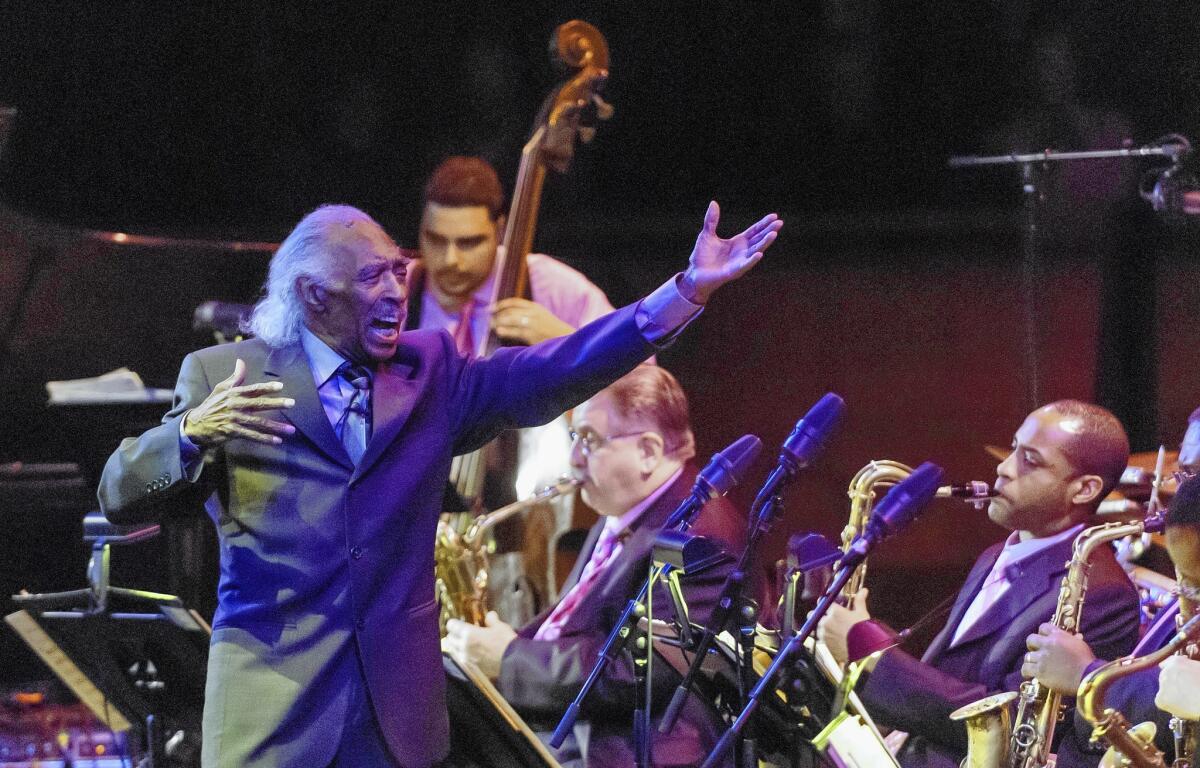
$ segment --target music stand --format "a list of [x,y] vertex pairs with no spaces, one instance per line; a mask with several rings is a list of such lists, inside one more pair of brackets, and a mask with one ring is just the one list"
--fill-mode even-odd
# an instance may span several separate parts
[[198,765],[202,712],[210,630],[200,617],[180,604],[160,606],[158,612],[92,613],[84,611],[42,611],[35,605],[5,616],[5,620],[97,717],[115,733],[128,733],[131,752],[144,753],[143,768]]
[[12,601],[22,609],[6,616],[6,621],[43,661],[114,734],[132,732],[133,751],[145,750],[141,768],[198,765],[201,727],[210,627],[196,611],[188,609],[177,596],[112,586],[109,582],[109,545],[138,542],[156,534],[159,526],[121,527],[111,525],[98,514],[85,518],[86,539],[93,543],[93,556],[88,569],[89,587],[64,592],[13,595]]

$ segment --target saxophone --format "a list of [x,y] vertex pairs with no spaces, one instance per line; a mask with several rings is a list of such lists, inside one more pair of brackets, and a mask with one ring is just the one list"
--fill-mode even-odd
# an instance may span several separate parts
[[[1148,722],[1132,727],[1122,713],[1104,705],[1105,692],[1114,681],[1138,671],[1156,666],[1171,655],[1184,652],[1200,638],[1200,615],[1193,615],[1195,607],[1181,598],[1180,627],[1170,642],[1156,652],[1140,657],[1127,657],[1104,664],[1085,676],[1078,689],[1077,704],[1079,711],[1093,725],[1092,740],[1105,740],[1111,746],[1100,763],[1101,768],[1116,768],[1127,766],[1138,768],[1168,768],[1162,753],[1153,743],[1156,732],[1154,723]],[[1194,731],[1196,723],[1172,719],[1171,724],[1176,736],[1176,757],[1172,768],[1185,768],[1191,765],[1194,747]],[[1185,611],[1191,617],[1182,622]]]
[[[950,715],[951,719],[966,722],[968,730],[968,751],[962,765],[974,768],[1045,768],[1052,760],[1050,750],[1056,724],[1063,713],[1062,695],[1042,686],[1036,678],[1023,682],[1018,695],[1011,692],[992,695],[961,708]],[[1074,540],[1072,556],[1062,583],[1052,624],[1067,632],[1078,632],[1086,593],[1090,556],[1100,546],[1127,536],[1135,536],[1161,527],[1162,516],[1154,516],[1145,520],[1128,523],[1115,522],[1085,528]],[[1010,704],[1015,699],[1018,703],[1009,739],[1003,740],[994,739],[998,724],[1003,722]]]
[[[842,705],[831,721],[811,742],[819,749],[831,749],[840,752],[834,762],[842,764],[898,765],[887,742],[883,738],[853,689],[862,667],[851,665],[843,670],[823,643],[811,641],[808,647],[820,671],[837,689],[836,701]],[[890,488],[908,477],[913,471],[908,465],[891,460],[873,460],[857,472],[850,482],[847,493],[851,501],[848,521],[841,534],[843,551],[849,548],[870,520],[879,488]],[[960,498],[978,508],[994,494],[989,485],[981,481],[972,481],[961,485],[942,486],[936,493],[937,498]],[[856,595],[866,580],[866,565],[864,561],[849,579],[841,593],[841,602],[850,608],[854,607]]]
[[[1011,768],[1042,768],[1050,763],[1050,750],[1056,724],[1063,714],[1062,695],[1043,687],[1036,678],[1022,683],[1011,743]],[[1064,577],[1052,623],[1066,632],[1077,633],[1080,627],[1080,618],[1086,595],[1091,553],[1101,546],[1128,536],[1139,536],[1147,530],[1145,520],[1130,523],[1109,523],[1086,528],[1075,538],[1068,574]]]
[[[890,488],[912,474],[912,468],[902,463],[890,460],[872,460],[855,474],[850,483],[847,492],[851,502],[848,521],[841,534],[842,550],[846,551],[863,530],[871,515],[878,488]],[[853,610],[856,595],[866,581],[867,566],[865,561],[848,580],[841,594],[843,604]]]
[[581,484],[580,480],[568,475],[560,478],[554,483],[538,490],[529,497],[473,519],[465,530],[455,527],[450,515],[443,515],[438,523],[435,541],[435,563],[436,593],[440,603],[439,619],[442,635],[445,636],[447,620],[454,618],[476,625],[482,625],[488,610],[488,567],[487,534],[498,524],[530,508],[572,491]]
[[[850,665],[843,669],[826,646],[811,638],[806,645],[821,673],[836,689],[835,701],[842,706],[832,714],[830,722],[811,741],[818,750],[836,752],[833,762],[837,764],[867,764],[879,767],[899,766],[875,724],[853,689],[859,672]],[[873,460],[856,473],[849,485],[850,511],[847,523],[841,534],[843,553],[847,550],[869,521],[877,494],[875,489],[893,486],[908,477],[914,471],[907,465],[892,460]],[[841,592],[841,603],[853,609],[856,594],[865,582],[867,565],[864,561],[849,579]]]

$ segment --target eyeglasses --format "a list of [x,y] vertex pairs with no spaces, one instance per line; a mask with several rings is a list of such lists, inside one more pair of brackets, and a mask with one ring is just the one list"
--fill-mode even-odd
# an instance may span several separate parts
[[646,433],[646,430],[603,436],[592,432],[580,433],[572,429],[569,433],[572,447],[578,444],[584,456],[588,456],[603,447],[612,440],[642,435]]

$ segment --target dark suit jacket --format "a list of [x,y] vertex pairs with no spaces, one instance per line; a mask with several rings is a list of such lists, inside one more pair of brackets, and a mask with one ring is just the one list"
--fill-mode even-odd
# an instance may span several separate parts
[[[113,522],[124,523],[155,516],[166,502],[192,492],[205,499],[220,536],[221,579],[210,654],[204,728],[204,764],[239,766],[328,765],[339,742],[352,688],[363,677],[382,730],[396,759],[404,766],[426,766],[442,758],[449,742],[434,586],[433,541],[451,456],[479,446],[503,429],[546,422],[625,373],[654,351],[638,330],[633,305],[593,323],[573,335],[528,348],[505,348],[484,361],[459,357],[445,332],[405,331],[396,358],[379,367],[372,386],[373,434],[357,467],[352,465],[322,409],[307,359],[299,344],[276,350],[255,339],[194,352],[183,361],[173,407],[159,427],[124,441],[106,465],[98,495],[103,511]],[[182,476],[179,443],[180,419],[230,374],[238,357],[247,363],[247,382],[280,380],[296,406],[272,415],[292,422],[298,431],[277,446],[235,439],[213,453],[195,485]]]
[[[497,687],[519,712],[540,725],[553,726],[579,691],[609,633],[646,578],[655,537],[670,514],[690,492],[697,473],[688,465],[678,480],[646,510],[600,584],[587,594],[566,623],[558,640],[548,641],[532,639],[548,612],[524,627],[506,650]],[[634,707],[634,680],[632,662],[627,652],[611,664],[585,701],[580,717],[590,722],[586,764],[591,768],[633,765],[632,719]],[[653,734],[654,766],[683,766],[700,764],[718,740],[722,725],[714,709],[694,694],[670,734],[658,734],[656,721]],[[744,545],[746,521],[725,498],[720,498],[708,502],[691,531],[719,542],[736,556]],[[726,576],[732,568],[733,563],[681,578],[690,618],[694,623],[704,623],[715,606]],[[664,709],[680,679],[661,657],[653,662],[653,699],[658,710]],[[577,582],[603,527],[603,520],[594,526],[563,591]],[[667,592],[659,587],[653,596],[654,618],[671,619],[674,615]]]
[[[1021,669],[1027,637],[1054,615],[1061,584],[1073,544],[1067,539],[1020,563],[1009,590],[975,622],[958,645],[950,646],[955,630],[1003,547],[998,544],[985,551],[977,561],[952,607],[947,623],[920,660],[896,648],[884,654],[860,691],[868,710],[882,724],[907,731],[912,735],[898,756],[904,768],[956,768],[968,749],[965,724],[949,720],[949,714],[959,707],[997,692],[1017,690],[1022,682]],[[1122,655],[1132,649],[1138,638],[1139,619],[1136,590],[1115,559],[1111,548],[1102,547],[1093,554],[1081,626],[1082,633],[1096,653]]]

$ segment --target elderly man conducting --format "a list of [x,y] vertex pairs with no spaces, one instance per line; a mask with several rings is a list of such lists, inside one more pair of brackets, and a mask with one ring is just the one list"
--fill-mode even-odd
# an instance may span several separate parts
[[448,728],[434,594],[433,542],[444,481],[453,455],[476,447],[504,429],[547,421],[626,373],[681,329],[718,287],[751,269],[783,224],[772,213],[729,240],[717,237],[718,207],[710,204],[687,269],[641,301],[559,339],[527,348],[502,350],[485,361],[461,356],[445,331],[404,331],[406,257],[368,215],[348,206],[324,206],[303,218],[272,258],[265,293],[250,321],[257,338],[194,352],[183,361],[173,406],[159,426],[121,443],[104,470],[99,491],[102,510],[119,524],[151,518],[185,497],[205,501],[220,537],[221,577],[209,662],[203,729],[203,761],[205,766],[430,766],[446,753]]

